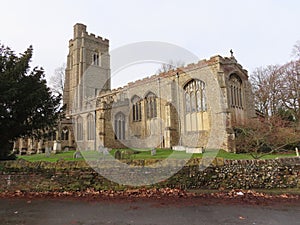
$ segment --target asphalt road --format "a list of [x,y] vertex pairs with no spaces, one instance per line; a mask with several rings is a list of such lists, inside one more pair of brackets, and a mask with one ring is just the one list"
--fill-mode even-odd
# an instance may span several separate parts
[[256,225],[260,224],[265,225],[279,225],[300,224],[300,204],[286,205],[272,205],[264,206],[237,204],[199,204],[198,202],[186,204],[178,200],[175,205],[162,201],[145,201],[141,200],[127,201],[96,201],[74,200],[53,200],[41,199],[33,200],[17,199],[13,200],[9,199],[0,199],[0,225],[95,225],[110,224],[123,225],[132,224],[155,225],[165,225],[169,224],[176,225],[182,224],[187,225],[199,224],[212,225],[221,225],[247,224]]

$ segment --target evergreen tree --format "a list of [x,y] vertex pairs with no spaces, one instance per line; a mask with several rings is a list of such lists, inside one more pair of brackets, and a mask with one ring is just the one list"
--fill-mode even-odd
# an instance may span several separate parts
[[13,140],[19,137],[33,134],[38,135],[40,131],[47,127],[51,127],[54,126],[60,113],[59,104],[61,96],[53,95],[47,86],[43,69],[35,67],[34,69],[30,70],[30,61],[32,57],[33,50],[31,46],[22,54],[16,55],[11,49],[0,44],[0,159],[8,159],[14,157],[11,154]]

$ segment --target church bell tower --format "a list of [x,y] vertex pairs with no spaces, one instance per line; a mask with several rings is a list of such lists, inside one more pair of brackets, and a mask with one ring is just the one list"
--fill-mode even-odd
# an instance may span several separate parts
[[86,99],[93,98],[97,96],[99,92],[111,90],[110,71],[109,41],[109,40],[103,38],[87,32],[85,25],[78,23],[74,25],[74,31],[73,38],[69,42],[69,52],[67,58],[67,65],[65,73],[65,83],[63,97],[63,102],[66,108],[65,107],[66,116],[70,117],[75,113],[81,110],[83,103]]

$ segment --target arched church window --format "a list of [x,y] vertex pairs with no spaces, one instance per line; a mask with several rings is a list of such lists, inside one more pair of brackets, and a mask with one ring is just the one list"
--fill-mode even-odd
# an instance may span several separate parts
[[193,90],[190,94],[191,98],[191,112],[196,112],[196,98],[195,93]]
[[90,140],[94,140],[95,138],[95,120],[93,115],[91,114],[89,114],[87,118],[87,139]]
[[230,87],[229,85],[230,91],[229,90],[230,96],[230,106],[233,108],[243,108],[243,96],[242,89],[243,91],[242,85],[242,81],[240,77],[236,74],[232,74],[229,79]]
[[190,100],[191,102],[190,98],[190,94],[186,92],[185,94],[186,112],[189,113],[191,112],[191,105]]
[[149,119],[158,117],[157,116],[157,107],[156,100],[157,98],[155,94],[151,92],[146,96],[146,102],[147,114],[147,118]]
[[141,121],[142,117],[141,112],[141,101],[140,97],[136,96],[134,96],[131,101],[132,103],[132,114],[133,120],[134,122],[139,121]]
[[49,141],[53,141],[57,139],[56,137],[57,135],[56,136],[56,131],[51,130],[51,131],[48,132],[48,139]]
[[201,112],[206,111],[206,103],[205,88],[205,84],[203,81],[194,79],[187,83],[184,88],[185,98],[185,103],[186,113]]
[[115,115],[114,124],[115,139],[122,140],[126,139],[125,138],[125,115],[121,112],[120,112]]
[[76,131],[77,141],[82,141],[83,139],[83,120],[81,116],[79,116],[76,120]]
[[69,129],[66,127],[64,127],[61,132],[61,140],[66,140],[66,142],[69,138]]

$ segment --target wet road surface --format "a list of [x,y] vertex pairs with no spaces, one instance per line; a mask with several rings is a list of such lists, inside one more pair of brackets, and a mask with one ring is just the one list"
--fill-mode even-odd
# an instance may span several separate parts
[[168,224],[177,225],[181,224],[188,225],[198,224],[213,225],[220,224],[225,225],[244,224],[259,225],[257,224],[270,225],[276,225],[289,224],[293,225],[300,224],[300,204],[286,205],[269,205],[265,206],[230,204],[200,204],[196,202],[193,204],[184,204],[179,200],[175,204],[171,204],[161,201],[145,201],[141,200],[113,202],[107,201],[61,200],[38,199],[36,200],[16,199],[0,199],[0,225],[97,225],[108,224],[125,225],[132,224],[155,225],[164,225]]

